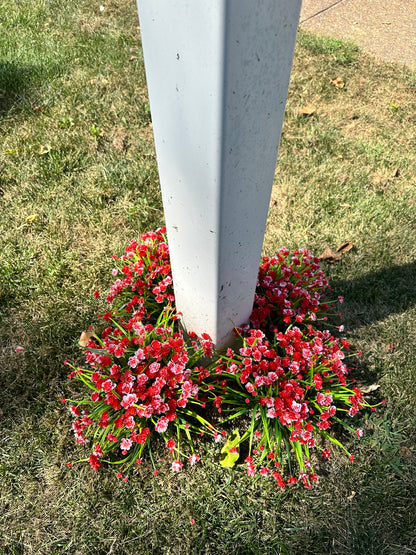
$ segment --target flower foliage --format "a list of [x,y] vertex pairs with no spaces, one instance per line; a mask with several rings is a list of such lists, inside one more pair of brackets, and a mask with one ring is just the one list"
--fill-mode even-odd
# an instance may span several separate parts
[[[84,399],[71,401],[70,409],[75,418],[73,429],[77,443],[91,443],[91,451],[87,460],[95,471],[103,461],[123,465],[124,471],[136,462],[140,463],[147,448],[152,461],[152,437],[159,436],[172,456],[172,472],[181,471],[185,457],[192,467],[201,457],[195,452],[193,437],[206,435],[219,442],[225,434],[220,426],[239,417],[247,429],[232,446],[233,460],[238,458],[241,444],[248,443],[246,462],[248,475],[271,475],[281,487],[299,480],[309,487],[317,478],[312,467],[310,452],[314,449],[327,459],[331,455],[327,445],[332,442],[347,451],[329,430],[334,422],[345,422],[338,417],[346,412],[351,419],[366,404],[358,388],[347,383],[348,368],[345,363],[343,349],[349,347],[348,343],[334,338],[330,332],[316,327],[319,321],[325,320],[329,305],[320,301],[329,286],[316,258],[305,249],[295,252],[293,256],[284,248],[273,258],[264,258],[260,267],[252,315],[249,322],[236,331],[241,346],[216,353],[208,335],[198,337],[191,332],[185,336],[178,323],[165,227],[155,232],[148,232],[129,244],[123,256],[114,258],[113,276],[117,278],[106,297],[112,308],[101,316],[105,326],[101,334],[91,334],[85,349],[87,368],[70,366],[69,377],[80,381],[89,393]],[[215,428],[206,415],[217,412]],[[180,445],[187,444],[185,453]]]

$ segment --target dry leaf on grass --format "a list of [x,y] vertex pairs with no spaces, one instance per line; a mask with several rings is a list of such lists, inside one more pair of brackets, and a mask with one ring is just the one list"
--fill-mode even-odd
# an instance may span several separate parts
[[341,89],[345,87],[345,82],[341,81],[343,80],[339,78],[334,78],[336,79],[331,79],[331,83],[337,88],[339,88]]
[[380,385],[378,384],[372,384],[366,387],[360,387],[362,393],[364,394],[368,394],[380,388]]
[[117,152],[121,154],[125,152],[127,150],[128,142],[128,135],[125,130],[121,129],[115,132],[113,137],[112,144],[112,148]]
[[337,253],[339,254],[343,254],[350,251],[353,247],[353,243],[351,242],[346,242],[339,247],[338,246]]
[[332,263],[338,262],[342,257],[342,255],[349,251],[353,248],[353,242],[344,242],[335,252],[332,250],[328,246],[318,258],[327,262]]
[[377,174],[375,174],[372,180],[373,185],[378,186],[380,186],[381,185],[383,181],[383,177],[381,175]]
[[39,149],[39,154],[42,155],[48,154],[52,149],[51,145],[41,145]]
[[341,260],[341,255],[333,251],[328,247],[323,252],[318,258],[321,260],[328,261],[326,262],[333,263],[340,260]]
[[299,109],[299,114],[305,116],[309,116],[315,113],[316,109],[316,107],[312,105],[309,105],[305,107]]
[[80,338],[78,342],[80,346],[85,347],[86,347],[91,337],[93,337],[93,332],[82,332]]
[[44,107],[36,105],[37,104],[32,103],[31,105],[31,109],[38,112],[43,113],[44,111]]
[[406,458],[408,458],[412,456],[412,451],[408,448],[404,446],[405,447],[400,448],[399,453],[400,456]]

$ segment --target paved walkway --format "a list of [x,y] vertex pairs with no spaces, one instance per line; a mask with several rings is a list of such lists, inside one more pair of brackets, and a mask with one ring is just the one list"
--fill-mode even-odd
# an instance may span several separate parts
[[404,64],[416,71],[416,0],[303,0],[300,21],[302,27],[318,34],[353,40],[365,50],[382,60]]

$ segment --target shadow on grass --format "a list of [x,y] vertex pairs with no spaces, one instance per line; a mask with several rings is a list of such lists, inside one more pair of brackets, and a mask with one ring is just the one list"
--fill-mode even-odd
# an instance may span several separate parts
[[[354,489],[345,499],[344,506],[340,503],[336,510],[331,512],[331,520],[322,526],[316,525],[310,533],[310,541],[306,551],[312,555],[324,553],[331,555],[346,555],[357,553],[372,555],[383,553],[399,554],[409,552],[413,552],[410,547],[414,547],[416,539],[414,532],[415,522],[414,513],[415,505],[413,496],[415,489],[409,478],[389,478],[384,481],[379,477],[374,477],[373,484]],[[357,498],[355,502],[350,499],[352,495]],[[325,499],[329,501],[330,496],[326,494]],[[290,554],[296,552],[288,550]]]
[[[76,344],[81,330],[86,329],[95,312],[91,309],[64,320],[65,315],[60,314],[60,318],[56,320],[48,312],[37,314],[23,309],[18,300],[8,298],[11,304],[2,304],[0,295],[0,373],[3,386],[0,390],[0,428],[5,426],[10,427],[12,423],[24,422],[29,414],[42,414],[52,406],[60,404],[61,398],[65,396],[68,389],[67,370],[64,364],[65,358],[77,364],[82,364],[84,360],[83,352]],[[74,307],[69,305],[68,314],[74,313]]]
[[344,296],[347,302],[345,312],[343,310],[343,322],[349,330],[356,329],[374,322],[382,320],[393,314],[401,313],[416,305],[416,261],[400,266],[396,266],[367,274],[361,277],[350,280],[331,280],[331,284],[337,293]]
[[4,117],[13,109],[20,111],[28,108],[34,110],[39,109],[35,104],[34,98],[29,99],[29,95],[33,95],[37,86],[41,83],[49,79],[47,72],[41,65],[31,64],[22,64],[12,61],[0,62],[0,117]]

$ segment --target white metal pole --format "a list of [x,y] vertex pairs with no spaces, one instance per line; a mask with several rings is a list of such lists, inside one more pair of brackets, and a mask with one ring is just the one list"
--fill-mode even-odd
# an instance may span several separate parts
[[150,102],[177,307],[187,330],[209,334],[218,348],[226,346],[234,326],[246,322],[251,312],[285,107],[301,4],[301,0],[137,0]]

